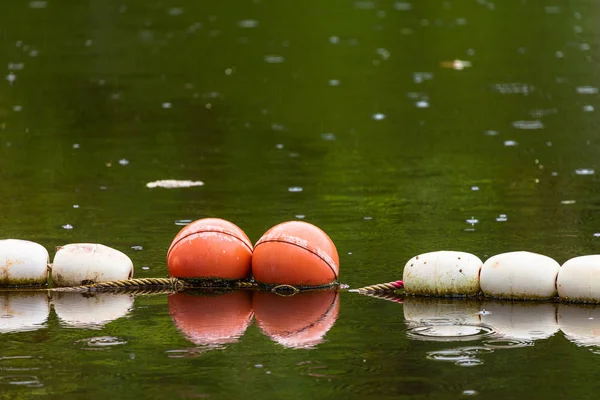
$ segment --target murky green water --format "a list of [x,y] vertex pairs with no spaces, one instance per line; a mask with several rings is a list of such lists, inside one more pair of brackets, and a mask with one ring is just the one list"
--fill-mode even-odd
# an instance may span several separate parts
[[[591,1],[340,1],[104,1],[71,2],[51,0],[4,2],[0,8],[0,63],[6,66],[0,92],[0,222],[2,236],[35,240],[50,249],[69,242],[99,242],[126,252],[134,261],[138,278],[166,276],[165,254],[181,220],[215,216],[231,220],[243,228],[254,242],[271,226],[284,220],[303,219],[321,226],[336,243],[341,259],[341,281],[353,287],[399,279],[405,262],[415,254],[440,249],[464,250],[485,258],[504,251],[529,250],[549,255],[561,263],[574,256],[597,253],[600,242],[599,128],[598,3]],[[600,342],[598,308],[537,304],[393,301],[344,292],[337,297],[284,298],[242,292],[215,297],[178,295],[128,296],[0,296],[0,397],[135,398],[422,398],[451,399],[474,396],[489,399],[596,398]],[[161,179],[202,180],[205,186],[185,189],[148,189],[145,183]]]

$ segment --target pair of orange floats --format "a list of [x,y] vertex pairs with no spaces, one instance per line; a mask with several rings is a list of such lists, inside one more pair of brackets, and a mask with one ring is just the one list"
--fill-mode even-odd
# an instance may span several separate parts
[[226,220],[215,218],[207,218],[195,221],[183,228],[175,237],[170,246],[167,256],[167,265],[170,276],[185,280],[241,280],[253,278],[256,283],[271,285],[290,285],[296,287],[314,287],[332,285],[336,283],[339,273],[339,258],[335,245],[326,233],[312,224],[299,221],[284,222],[269,229],[254,245],[240,227]]

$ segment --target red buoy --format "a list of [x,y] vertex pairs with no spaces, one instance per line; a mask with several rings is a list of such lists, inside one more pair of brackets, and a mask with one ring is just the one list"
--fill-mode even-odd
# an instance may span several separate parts
[[332,283],[337,280],[339,272],[339,257],[335,246],[327,234],[317,227],[309,223],[298,221],[289,221],[277,225],[266,232],[255,245],[252,261],[252,272],[256,281],[271,284],[286,284],[300,286],[318,286]]
[[250,324],[253,316],[252,303],[252,292],[244,291],[236,291],[214,296],[206,295],[194,295],[181,292],[173,294],[168,297],[169,312],[177,328],[188,340],[197,345],[208,345],[234,343],[242,336]]
[[179,278],[236,279],[242,279],[249,276],[251,269],[252,245],[248,237],[239,227],[232,223],[221,219],[213,218],[208,218],[194,221],[182,229],[174,238],[167,254],[167,263],[170,276]]
[[322,342],[325,335],[333,326],[339,313],[339,295],[336,290],[302,292],[289,297],[283,297],[270,292],[255,292],[253,299],[253,306],[256,320],[263,333],[276,342],[287,348],[311,348]]

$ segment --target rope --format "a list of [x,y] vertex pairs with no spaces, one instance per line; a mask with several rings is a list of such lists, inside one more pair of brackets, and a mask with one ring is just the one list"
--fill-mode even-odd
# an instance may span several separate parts
[[393,292],[396,290],[401,289],[405,286],[402,280],[395,281],[384,283],[367,286],[356,289],[350,290],[350,292],[354,292],[362,294],[384,293],[389,292]]
[[176,278],[140,278],[136,279],[112,281],[72,287],[63,287],[48,289],[52,291],[63,292],[78,292],[101,291],[127,290],[130,289],[136,290],[143,289],[149,289],[153,287],[157,289],[164,289],[176,291],[182,290],[188,286],[184,281]]
[[358,293],[362,294],[366,296],[389,301],[402,304],[404,301],[404,296],[392,292],[376,293],[372,293],[366,292],[360,293],[361,292]]

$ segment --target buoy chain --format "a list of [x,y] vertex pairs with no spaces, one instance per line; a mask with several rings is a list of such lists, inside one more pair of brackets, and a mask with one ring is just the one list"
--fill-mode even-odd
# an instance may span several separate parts
[[356,289],[351,290],[351,292],[355,292],[363,294],[375,293],[386,292],[393,292],[404,287],[403,281],[399,280],[395,281],[367,286]]

